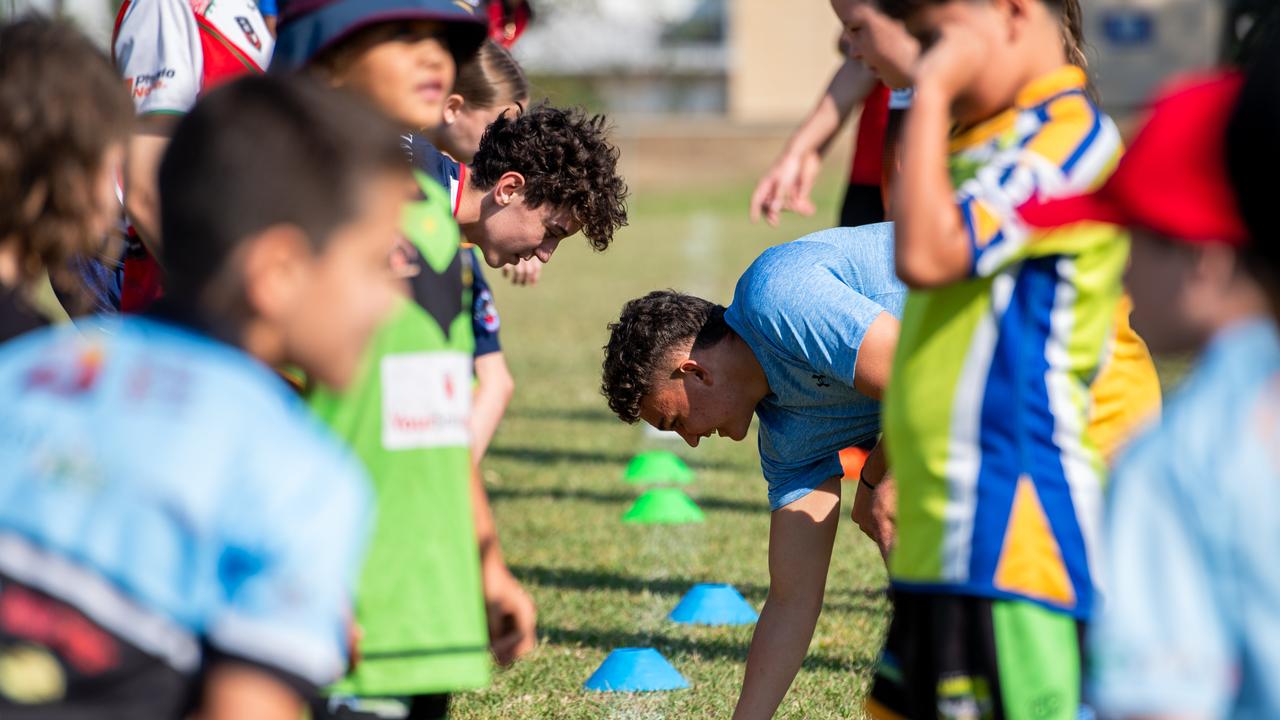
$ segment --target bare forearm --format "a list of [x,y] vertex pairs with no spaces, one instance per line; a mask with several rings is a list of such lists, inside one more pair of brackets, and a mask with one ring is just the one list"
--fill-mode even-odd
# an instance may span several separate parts
[[839,68],[815,107],[788,141],[786,151],[793,153],[817,152],[822,155],[848,119],[854,108],[864,101],[874,85],[874,76],[862,63],[849,59]]
[[769,595],[752,639],[743,686],[734,716],[736,720],[771,717],[785,695],[806,654],[822,604],[831,554],[839,518],[840,477],[832,477],[809,494],[772,513],[770,521],[769,559],[770,577]]
[[131,223],[152,255],[159,258],[161,238],[158,185],[158,171],[176,121],[176,117],[164,115],[149,115],[139,118],[137,127],[127,146],[123,177],[125,212]]
[[894,205],[897,209],[896,260],[899,277],[910,287],[929,287],[952,282],[962,277],[967,266],[969,251],[947,166],[947,146],[950,122],[950,99],[926,85],[919,88],[904,125],[902,167],[894,192]]
[[473,466],[471,477],[471,483],[473,514],[477,541],[483,570],[500,565],[505,567],[489,500],[478,469]]
[[476,364],[478,384],[473,401],[473,409],[470,428],[472,437],[471,450],[472,463],[477,464],[483,459],[509,404],[514,392],[514,382],[500,352],[478,358]]
[[743,687],[733,716],[734,720],[746,720],[756,718],[771,718],[787,692],[807,653],[821,608],[822,596],[819,592],[816,597],[798,598],[783,601],[767,600],[762,610],[749,650]]

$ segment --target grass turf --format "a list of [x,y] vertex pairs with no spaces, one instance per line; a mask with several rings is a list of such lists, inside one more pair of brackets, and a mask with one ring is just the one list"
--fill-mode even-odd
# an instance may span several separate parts
[[[484,467],[507,561],[538,604],[540,647],[525,660],[496,674],[490,689],[456,697],[453,718],[646,718],[727,717],[733,710],[753,627],[704,628],[676,625],[665,618],[686,590],[697,582],[732,582],[758,610],[766,597],[768,509],[753,435],[740,444],[713,437],[694,450],[616,421],[599,395],[599,365],[607,327],[625,301],[657,288],[673,287],[728,304],[737,277],[762,249],[830,225],[838,207],[838,177],[827,177],[818,194],[823,213],[813,219],[790,216],[778,230],[747,221],[748,186],[689,192],[640,192],[632,200],[632,222],[606,254],[590,253],[579,239],[566,242],[536,288],[514,288],[491,276],[503,320],[503,343],[519,387]],[[826,605],[807,659],[777,716],[783,718],[857,718],[887,618],[884,569],[874,547],[847,518],[853,487],[846,484],[843,518],[828,582]],[[686,489],[707,514],[704,524],[681,526],[625,526],[619,518],[642,489],[622,482],[623,469],[634,454],[647,448],[669,448],[683,455],[698,476]],[[641,694],[592,693],[581,686],[611,649],[632,646],[655,647],[691,682],[689,690]]]

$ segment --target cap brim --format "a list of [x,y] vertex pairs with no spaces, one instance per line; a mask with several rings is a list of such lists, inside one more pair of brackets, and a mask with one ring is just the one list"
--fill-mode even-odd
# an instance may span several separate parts
[[1122,207],[1112,201],[1101,192],[1045,201],[1032,200],[1018,208],[1018,214],[1025,223],[1036,228],[1052,228],[1079,222],[1099,222],[1120,225],[1127,224],[1129,217]]
[[420,3],[391,0],[345,0],[292,16],[286,15],[279,26],[270,71],[287,72],[301,69],[318,56],[365,27],[386,22],[417,20],[440,22],[445,25],[450,50],[460,63],[474,54],[488,34],[487,20],[477,15],[469,16],[459,10],[446,6],[442,8],[426,6]]

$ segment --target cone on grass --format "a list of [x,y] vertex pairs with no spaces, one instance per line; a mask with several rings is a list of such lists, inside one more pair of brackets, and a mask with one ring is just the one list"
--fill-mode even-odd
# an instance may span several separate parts
[[641,524],[682,524],[703,522],[705,518],[702,509],[679,488],[652,488],[638,497],[622,517],[623,522]]
[[687,680],[656,650],[651,648],[621,648],[613,650],[584,685],[588,690],[607,692],[639,692],[684,689],[689,687]]
[[648,451],[636,455],[628,465],[624,474],[625,481],[632,484],[687,484],[693,481],[694,473],[682,459],[670,451]]
[[739,625],[756,623],[758,615],[754,609],[731,584],[696,584],[689,590],[669,615],[669,619],[677,623],[705,625]]

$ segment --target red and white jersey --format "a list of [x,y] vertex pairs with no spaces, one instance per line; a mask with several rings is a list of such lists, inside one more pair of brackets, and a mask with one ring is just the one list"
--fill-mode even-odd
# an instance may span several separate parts
[[270,61],[274,41],[254,0],[125,0],[118,15],[112,41],[115,62],[132,95],[138,114],[159,113],[185,114],[203,92],[246,73],[265,71]]

